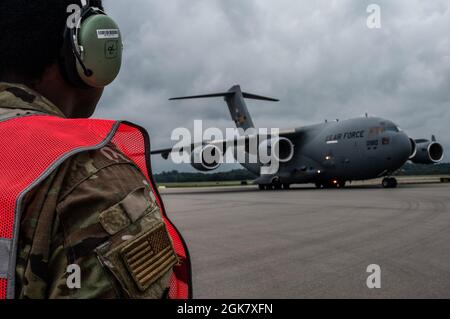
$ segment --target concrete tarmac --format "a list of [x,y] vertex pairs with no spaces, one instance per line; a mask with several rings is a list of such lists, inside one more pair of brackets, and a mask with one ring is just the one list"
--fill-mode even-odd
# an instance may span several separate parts
[[[286,191],[258,191],[255,186],[224,188],[167,189],[162,191],[168,213],[182,233],[189,245],[193,266],[194,298],[450,298],[450,184],[424,184],[420,185],[401,185],[396,189],[382,189],[376,186],[362,186],[339,189],[318,190],[307,187],[301,187]],[[381,266],[381,289],[369,289],[365,283],[369,274],[365,271],[371,263]]]

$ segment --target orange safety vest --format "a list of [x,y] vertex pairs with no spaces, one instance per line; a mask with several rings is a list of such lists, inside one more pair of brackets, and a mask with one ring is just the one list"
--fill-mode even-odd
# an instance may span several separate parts
[[32,115],[8,119],[0,122],[0,277],[0,299],[13,299],[15,295],[15,272],[21,214],[23,207],[23,200],[28,192],[37,186],[66,160],[70,157],[85,151],[100,149],[111,142],[122,152],[137,165],[148,180],[157,201],[180,263],[174,267],[174,271],[170,283],[169,298],[176,299],[192,299],[191,270],[189,254],[187,247],[180,233],[169,219],[151,173],[150,154],[150,141],[147,132],[142,128],[130,123],[105,120],[75,119],[65,119],[53,116],[43,115]]

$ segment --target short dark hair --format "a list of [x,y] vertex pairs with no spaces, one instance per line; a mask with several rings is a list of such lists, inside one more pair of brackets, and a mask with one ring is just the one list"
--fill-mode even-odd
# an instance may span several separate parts
[[[0,0],[0,81],[11,75],[19,76],[31,81],[40,79],[46,68],[57,62],[63,42],[63,34],[66,22],[70,13],[67,13],[67,7],[71,4],[77,4],[81,6],[81,1],[77,0]],[[103,9],[101,0],[91,0],[90,4]]]

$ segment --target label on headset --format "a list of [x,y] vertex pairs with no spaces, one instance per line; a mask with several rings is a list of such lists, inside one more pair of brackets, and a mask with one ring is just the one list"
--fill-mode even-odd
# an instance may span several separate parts
[[97,35],[98,39],[116,39],[120,37],[120,33],[118,29],[101,29],[97,30]]

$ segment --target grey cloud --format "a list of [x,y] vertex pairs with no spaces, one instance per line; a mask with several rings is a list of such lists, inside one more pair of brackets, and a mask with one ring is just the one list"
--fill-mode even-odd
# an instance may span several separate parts
[[[168,1],[146,0],[104,0],[107,11],[120,23],[125,39],[125,57],[123,69],[117,81],[108,87],[96,115],[100,117],[121,118],[137,122],[148,129],[152,137],[154,147],[164,147],[172,144],[169,138],[174,127],[192,127],[194,119],[205,119],[207,125],[223,128],[232,125],[226,106],[220,99],[200,101],[168,102],[167,98],[177,95],[222,91],[237,83],[247,91],[274,96],[282,100],[276,104],[248,101],[249,108],[256,124],[262,127],[294,127],[330,119],[355,117],[366,113],[389,118],[396,122],[414,138],[428,137],[434,132],[450,153],[450,111],[450,36],[450,13],[448,0],[422,1],[418,0],[376,1],[382,8],[382,29],[371,30],[366,27],[366,6],[374,1],[363,1],[235,0],[174,0]],[[155,171],[174,168],[170,163],[155,158]]]

